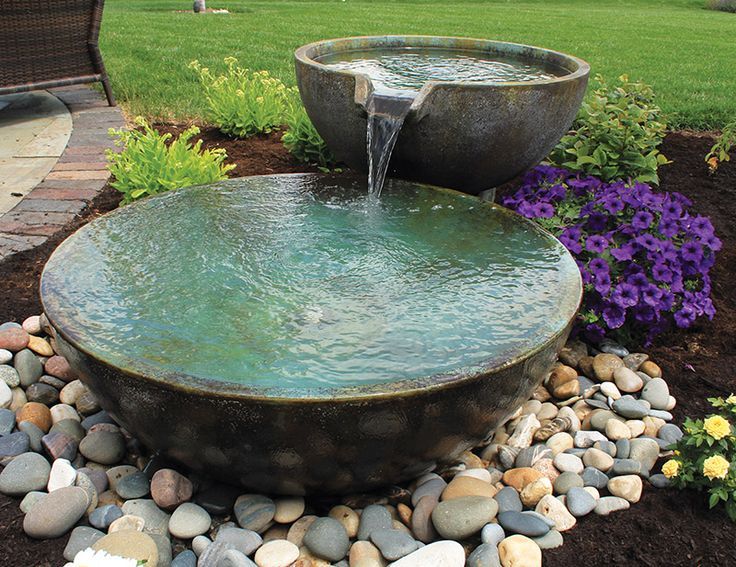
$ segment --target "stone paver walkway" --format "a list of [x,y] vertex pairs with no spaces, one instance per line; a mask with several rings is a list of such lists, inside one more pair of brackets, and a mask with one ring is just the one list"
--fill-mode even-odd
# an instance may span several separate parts
[[[103,95],[85,86],[75,86],[50,90],[54,97],[45,92],[11,96],[16,97],[27,96],[46,105],[53,105],[48,98],[59,99],[68,110],[67,116],[71,121],[71,131],[65,134],[64,113],[57,110],[52,120],[40,127],[43,122],[30,99],[25,124],[19,99],[12,100],[13,105],[2,105],[9,97],[0,98],[0,129],[0,230],[0,259],[40,245],[71,221],[86,208],[88,204],[106,185],[109,175],[106,169],[105,149],[114,147],[107,131],[110,127],[121,128],[124,123],[119,107],[109,107]],[[2,117],[11,110],[14,117],[6,122]],[[19,167],[21,160],[34,166]],[[4,158],[7,163],[8,170],[2,169]],[[10,157],[3,158],[3,151]]]

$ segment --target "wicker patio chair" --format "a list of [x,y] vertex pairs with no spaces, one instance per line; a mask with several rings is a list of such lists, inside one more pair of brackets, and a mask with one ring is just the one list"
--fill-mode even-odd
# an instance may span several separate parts
[[101,82],[110,105],[114,107],[115,103],[98,45],[98,38],[105,0],[1,0],[0,5],[0,95],[84,83]]

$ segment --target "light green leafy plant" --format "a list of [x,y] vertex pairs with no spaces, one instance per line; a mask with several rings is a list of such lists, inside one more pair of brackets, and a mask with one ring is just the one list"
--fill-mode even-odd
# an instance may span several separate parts
[[680,488],[691,487],[709,493],[709,506],[713,509],[719,502],[724,502],[726,510],[732,521],[736,521],[736,437],[730,420],[736,419],[736,398],[733,394],[726,398],[709,398],[708,400],[717,411],[705,419],[686,419],[684,423],[684,437],[673,446],[674,456],[663,465],[662,471],[672,484]]
[[115,178],[111,185],[123,194],[122,204],[126,204],[138,199],[173,189],[193,185],[209,183],[225,179],[227,173],[236,166],[223,164],[228,154],[222,149],[201,150],[202,141],[198,140],[193,146],[189,141],[200,132],[196,126],[190,127],[173,140],[171,134],[161,134],[150,126],[145,119],[138,117],[135,121],[140,128],[133,130],[120,130],[110,129],[110,135],[116,137],[115,145],[124,149],[119,153],[107,149],[108,169]]
[[721,133],[717,138],[715,143],[711,148],[709,153],[705,156],[705,160],[709,167],[711,173],[715,173],[720,163],[730,161],[730,151],[736,144],[736,119],[734,121],[726,125],[723,129]]
[[308,116],[300,100],[296,89],[290,89],[289,105],[286,117],[286,131],[282,137],[282,141],[287,150],[298,160],[303,163],[313,164],[324,170],[332,170],[336,164],[336,160],[324,141],[315,128]]
[[625,75],[620,76],[617,85],[610,87],[600,75],[595,77],[598,87],[583,104],[574,125],[574,130],[564,136],[548,158],[552,164],[598,177],[607,182],[622,179],[653,183],[658,183],[657,167],[670,162],[657,149],[666,134],[666,126],[661,117],[661,110],[654,102],[654,93],[651,87],[641,82],[633,82]]
[[286,119],[288,104],[288,90],[280,80],[271,76],[267,71],[254,71],[238,66],[237,58],[229,57],[224,60],[227,67],[225,74],[215,76],[207,67],[202,67],[198,61],[192,61],[189,66],[197,72],[208,104],[210,120],[225,134],[239,138],[243,138],[257,134],[268,133],[282,126]]

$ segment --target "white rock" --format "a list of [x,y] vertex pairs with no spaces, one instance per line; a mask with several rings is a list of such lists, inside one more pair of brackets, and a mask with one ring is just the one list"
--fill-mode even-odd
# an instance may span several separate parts
[[574,443],[575,447],[580,448],[587,448],[591,447],[598,441],[608,441],[608,439],[601,433],[597,431],[578,431],[574,437]]
[[112,533],[120,531],[134,531],[143,532],[145,525],[145,520],[141,517],[130,514],[126,514],[111,523],[108,528],[108,533]]
[[8,350],[4,349],[0,349],[0,364],[8,364],[12,361],[13,357],[13,353]]
[[608,481],[607,486],[608,490],[613,496],[617,496],[626,500],[631,503],[635,503],[638,502],[641,496],[643,485],[641,478],[637,475],[625,475],[612,478]]
[[619,390],[615,384],[611,382],[603,382],[600,386],[601,392],[606,396],[616,400],[620,398],[621,394]]
[[625,423],[628,428],[630,432],[630,438],[633,439],[643,434],[645,430],[645,423],[641,420],[627,420]]
[[567,453],[560,453],[555,456],[553,463],[557,469],[562,472],[571,472],[577,474],[582,474],[584,467],[582,459],[575,455]]
[[0,380],[0,408],[4,409],[10,407],[13,399],[13,394],[10,388],[4,381]]
[[41,334],[42,328],[41,330],[40,317],[38,316],[31,316],[24,320],[22,324],[22,328],[29,334],[33,335],[37,335]]
[[70,406],[74,405],[79,397],[87,391],[86,387],[79,379],[71,381],[65,386],[62,389],[59,396],[61,402]]
[[258,567],[287,567],[298,559],[300,552],[299,548],[291,542],[281,539],[267,541],[256,551],[254,559]]
[[47,488],[49,493],[61,488],[72,486],[74,485],[77,475],[76,471],[69,461],[65,459],[56,459],[52,465]]
[[294,522],[304,513],[305,507],[305,502],[303,497],[292,497],[290,498],[280,498],[275,500],[275,514],[273,519],[278,523],[286,524]]
[[542,426],[534,413],[521,418],[514,431],[507,443],[511,447],[523,448],[530,447],[534,433]]
[[556,417],[568,417],[571,421],[572,425],[569,431],[570,435],[575,435],[579,431],[581,427],[581,422],[579,417],[571,407],[565,406],[566,407],[561,407]]
[[610,440],[615,441],[622,439],[631,439],[632,432],[626,424],[616,419],[610,419],[606,422],[605,433]]
[[558,531],[563,532],[568,530],[575,526],[576,522],[576,518],[568,511],[563,501],[548,494],[542,498],[536,506],[535,511],[549,519],[555,523],[555,527]]
[[574,441],[572,436],[566,432],[560,432],[551,436],[546,443],[547,447],[551,449],[554,456],[561,453],[574,446]]
[[474,478],[490,483],[492,479],[491,473],[487,469],[476,468],[472,469],[469,469],[458,472],[455,476],[455,478],[460,477],[470,477]]
[[[465,553],[463,548],[458,542],[447,540],[442,540],[425,546],[390,564],[393,567],[464,567],[465,563]],[[540,566],[541,564],[541,550],[540,552]]]
[[81,423],[81,418],[75,409],[69,405],[61,403],[50,408],[52,423],[55,424],[65,419],[73,419]]
[[211,518],[209,513],[203,508],[196,504],[190,502],[186,502],[178,506],[170,518],[168,528],[171,535],[180,539],[191,539],[197,536],[204,534],[210,529],[211,523]]

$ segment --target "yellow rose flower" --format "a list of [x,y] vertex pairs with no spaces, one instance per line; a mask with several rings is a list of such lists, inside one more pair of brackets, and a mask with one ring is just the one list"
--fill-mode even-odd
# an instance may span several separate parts
[[704,420],[704,429],[709,435],[718,440],[730,434],[730,425],[728,421],[719,415],[714,415]]
[[732,394],[728,396],[725,401],[730,404],[736,404],[736,395]]
[[703,464],[703,474],[711,480],[718,479],[724,479],[728,473],[730,464],[726,459],[719,455],[715,455],[705,460]]
[[662,472],[666,478],[670,479],[675,477],[678,475],[680,467],[680,463],[673,459],[669,459],[662,467]]

